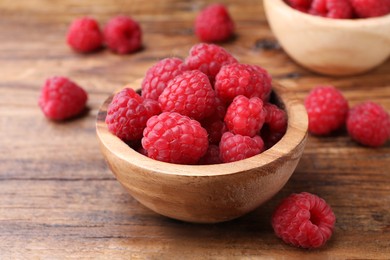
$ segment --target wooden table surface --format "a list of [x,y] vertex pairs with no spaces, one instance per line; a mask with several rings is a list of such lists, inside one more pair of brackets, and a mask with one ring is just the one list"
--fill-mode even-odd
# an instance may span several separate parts
[[[141,205],[127,193],[111,174],[98,148],[95,132],[95,118],[99,107],[108,95],[125,84],[143,76],[146,70],[159,59],[170,56],[186,57],[190,47],[199,41],[194,37],[192,26],[195,15],[209,1],[124,1],[32,0],[28,1],[2,0],[0,6],[0,259],[40,259],[89,258],[112,259],[128,258],[169,259],[276,258],[343,259],[347,258],[390,259],[390,143],[379,149],[365,148],[351,141],[344,131],[327,138],[309,137],[304,154],[294,174],[279,194],[250,214],[229,222],[209,225],[185,223],[160,216]],[[236,23],[237,35],[236,40],[222,45],[244,63],[258,64],[269,70],[275,80],[295,90],[302,100],[311,88],[319,84],[333,84],[343,92],[352,106],[367,99],[379,102],[390,112],[390,60],[378,68],[365,75],[339,78],[326,77],[309,72],[292,61],[278,45],[267,23],[260,0],[238,1],[226,1]],[[337,217],[334,235],[325,247],[319,250],[303,250],[286,245],[274,235],[270,223],[271,212],[282,198],[292,193],[303,191],[312,192],[324,198],[332,207]],[[65,43],[64,37],[69,23],[74,19],[83,15],[95,16],[103,25],[110,17],[119,14],[131,15],[140,22],[144,35],[144,49],[136,54],[120,56],[105,50],[91,55],[82,55],[72,52]],[[83,117],[63,123],[57,123],[46,120],[37,105],[40,89],[45,79],[54,75],[68,76],[86,89],[89,94],[88,106],[91,110]]]

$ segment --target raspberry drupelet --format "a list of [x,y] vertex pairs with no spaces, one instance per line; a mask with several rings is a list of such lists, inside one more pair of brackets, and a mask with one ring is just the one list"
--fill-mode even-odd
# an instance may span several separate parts
[[65,120],[76,116],[83,112],[85,108],[88,96],[85,90],[72,81],[65,77],[54,76],[47,79],[42,87],[38,103],[44,114],[48,118],[54,120]]
[[164,112],[150,118],[143,133],[142,144],[143,148],[147,151],[147,155],[151,158],[161,161],[180,164],[195,164],[206,152],[208,148],[208,142],[207,131],[202,127],[198,121],[190,119],[189,117],[181,115],[175,112]]
[[329,240],[332,235],[336,218],[330,206],[321,198],[313,194],[303,192],[298,194],[293,194],[283,200],[275,210],[272,217],[272,225],[276,235],[281,238],[285,242],[298,247],[307,248],[318,248],[324,245]]

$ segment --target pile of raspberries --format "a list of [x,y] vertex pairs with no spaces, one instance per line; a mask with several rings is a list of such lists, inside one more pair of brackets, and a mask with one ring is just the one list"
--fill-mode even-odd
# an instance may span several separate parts
[[295,9],[307,13],[314,15],[319,16],[336,19],[343,19],[366,18],[377,17],[386,15],[390,13],[390,0],[285,0],[285,2]]
[[142,84],[141,95],[132,89],[137,86],[127,86],[114,96],[112,101],[108,107],[106,121],[109,131],[146,156],[161,161],[179,164],[212,164],[232,162],[250,157],[259,154],[279,141],[286,131],[287,125],[287,116],[284,110],[274,104],[270,103],[270,99],[272,90],[271,77],[267,71],[259,66],[239,63],[230,53],[220,46],[212,44],[201,43],[193,46],[190,51],[189,55],[184,61],[175,57],[162,59],[147,71]]

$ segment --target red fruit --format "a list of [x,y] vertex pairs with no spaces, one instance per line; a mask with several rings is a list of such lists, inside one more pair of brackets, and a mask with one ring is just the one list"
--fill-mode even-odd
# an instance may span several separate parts
[[145,107],[148,112],[149,116],[150,117],[154,115],[160,114],[161,113],[161,109],[159,105],[158,101],[151,99],[144,99],[143,103],[142,103]]
[[187,67],[180,58],[166,58],[158,62],[147,71],[142,83],[142,97],[157,100],[159,96],[166,87],[170,81],[178,75],[187,70]]
[[206,130],[208,134],[208,137],[210,144],[218,144],[220,141],[222,136],[227,130],[226,124],[225,124],[223,120],[215,117],[208,117],[201,122],[202,125]]
[[233,133],[229,132],[225,132],[222,137],[219,145],[220,151],[220,158],[224,163],[237,161],[248,158],[261,153],[264,149],[264,144],[262,138],[259,136],[252,137],[239,135],[239,134],[234,135]]
[[319,135],[326,135],[342,127],[345,123],[349,107],[347,100],[344,97],[341,92],[332,86],[317,86],[309,93],[304,102],[308,114],[309,122],[309,131],[314,134]]
[[386,15],[390,13],[390,1],[388,0],[350,0],[352,6],[355,12],[359,18],[364,18],[377,17]]
[[209,145],[208,149],[205,155],[199,160],[198,164],[203,165],[217,164],[222,163],[222,162],[219,155],[219,146],[217,145]]
[[113,99],[109,105],[107,111],[107,115],[105,121],[108,127],[109,131],[123,140],[126,141],[136,140],[141,138],[144,129],[147,121],[151,116],[146,108],[143,104],[144,100],[131,88],[124,88],[113,97]]
[[65,77],[51,77],[46,80],[42,88],[39,99],[38,103],[44,114],[48,118],[54,120],[63,120],[71,118],[78,115],[85,110],[85,106],[87,101],[87,94],[84,89],[79,86]]
[[200,123],[187,117],[174,112],[164,112],[159,115],[153,116],[147,121],[147,125],[144,131],[142,141],[142,145],[150,158],[166,162],[181,164],[195,164],[206,152],[208,148],[208,142],[207,133],[205,129],[201,127]]
[[352,139],[364,145],[374,147],[378,147],[383,145],[389,140],[390,136],[390,115],[381,105],[369,101],[364,103],[357,105],[350,110],[348,115],[347,122],[347,128],[348,132]]
[[201,41],[210,42],[219,42],[228,40],[233,34],[234,30],[234,23],[229,14],[225,6],[221,4],[211,4],[200,12],[197,16],[195,22],[195,32],[197,36]]
[[310,8],[313,0],[286,0],[286,1],[289,5],[295,9],[297,9],[301,11],[307,12]]
[[264,123],[266,114],[263,111],[263,102],[260,98],[256,97],[249,99],[244,96],[240,95],[235,97],[233,101],[228,108],[224,120],[229,131],[236,134],[253,137],[258,134]]
[[115,52],[119,54],[123,54],[132,53],[140,49],[142,42],[142,33],[141,29],[139,25],[136,21],[129,17],[125,16],[116,16],[110,20],[107,24],[104,29],[104,36],[105,42],[108,48]]
[[265,123],[261,130],[261,135],[267,148],[271,147],[279,141],[284,135],[286,131],[287,127],[287,117],[286,112],[275,105],[270,103],[265,103],[263,107],[266,115],[265,119]]
[[199,120],[211,115],[215,110],[215,103],[216,97],[208,78],[205,74],[196,70],[184,72],[173,79],[164,90],[159,97],[159,102],[162,112],[176,112],[193,118]]
[[239,95],[243,95],[249,98],[256,97],[260,97],[263,101],[267,101],[271,92],[271,77],[266,70],[256,65],[240,64],[232,64],[222,67],[216,78],[215,86],[214,86],[217,96],[227,102],[231,102],[235,97]]
[[102,46],[103,42],[103,36],[99,27],[98,23],[95,19],[88,17],[83,17],[73,21],[68,30],[67,35],[67,41],[68,45],[76,51],[81,52],[90,52],[94,51],[98,49]]
[[209,77],[211,84],[214,84],[215,77],[221,68],[222,66],[238,62],[232,55],[223,48],[217,45],[204,43],[200,43],[193,46],[190,51],[189,55],[185,61],[186,64],[190,70],[199,70],[206,74]]
[[272,220],[272,225],[276,235],[281,238],[285,242],[298,247],[307,248],[317,248],[323,246],[328,241],[332,234],[336,218],[330,206],[321,198],[313,194],[303,192],[298,194],[293,194],[283,200],[273,213]]
[[309,13],[314,15],[321,16],[329,18],[338,19],[348,19],[353,18],[353,10],[349,0],[313,0],[313,2],[309,11]]

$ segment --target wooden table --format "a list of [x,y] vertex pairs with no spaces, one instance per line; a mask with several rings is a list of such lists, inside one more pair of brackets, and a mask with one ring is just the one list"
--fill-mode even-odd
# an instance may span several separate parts
[[[280,193],[267,203],[248,215],[226,223],[207,225],[184,223],[160,216],[145,208],[124,191],[108,169],[98,148],[94,123],[98,108],[108,95],[125,84],[143,76],[146,70],[159,59],[169,56],[185,57],[190,47],[198,42],[191,29],[196,12],[208,1],[123,1],[76,1],[45,1],[41,0],[19,1],[2,0],[0,4],[0,235],[0,259],[40,259],[89,258],[112,259],[126,258],[175,259],[195,258],[199,259],[246,258],[340,258],[390,258],[390,143],[379,149],[365,148],[351,141],[344,131],[326,138],[309,137],[305,151],[300,163],[292,177]],[[334,78],[317,75],[302,68],[292,61],[277,44],[268,26],[260,0],[247,1],[226,1],[237,26],[237,38],[224,46],[242,62],[260,65],[268,69],[276,80],[295,90],[301,99],[317,84],[333,84],[343,92],[352,106],[367,99],[378,102],[390,111],[390,61],[367,74],[353,77]],[[282,198],[292,193],[303,191],[317,193],[331,205],[337,217],[334,235],[323,249],[307,251],[286,245],[274,235],[270,223],[271,212]],[[144,50],[132,55],[118,56],[107,50],[88,55],[76,54],[69,49],[64,40],[67,27],[72,20],[83,15],[95,16],[102,24],[117,13],[131,15],[140,22],[144,33]],[[63,123],[56,123],[46,120],[37,105],[40,89],[45,79],[54,75],[66,75],[83,86],[89,93],[89,113],[83,117]]]

